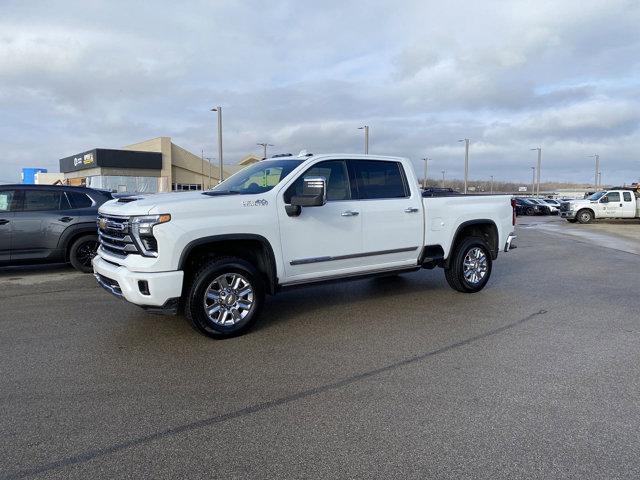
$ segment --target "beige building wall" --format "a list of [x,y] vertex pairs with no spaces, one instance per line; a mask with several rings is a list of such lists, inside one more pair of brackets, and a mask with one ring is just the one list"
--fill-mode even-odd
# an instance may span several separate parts
[[59,173],[53,172],[49,173],[41,172],[36,172],[35,177],[35,184],[52,185],[58,181],[64,183],[65,178],[63,173]]

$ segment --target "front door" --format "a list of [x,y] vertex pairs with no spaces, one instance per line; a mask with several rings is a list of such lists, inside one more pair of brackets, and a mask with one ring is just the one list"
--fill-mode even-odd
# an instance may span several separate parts
[[617,218],[622,217],[622,206],[620,192],[616,191],[609,191],[606,195],[607,202],[601,202],[601,209],[603,213],[602,218]]
[[6,262],[10,260],[12,232],[14,213],[11,211],[14,203],[15,191],[6,189],[8,190],[0,190],[0,262]]
[[[283,284],[301,282],[311,278],[328,277],[351,273],[362,269],[358,256],[362,251],[362,218],[359,201],[353,198],[347,162],[343,160],[320,161],[311,166],[294,181],[284,186],[278,196],[278,215],[284,267],[286,278],[280,280]],[[302,180],[308,176],[320,176],[325,178],[327,183],[327,201],[325,205],[314,207],[303,207],[299,216],[289,217],[285,210],[285,204],[290,203],[291,197],[302,193]]]
[[403,166],[400,162],[376,160],[360,160],[351,162],[358,196],[362,205],[363,252],[366,256],[361,260],[371,268],[380,269],[416,265],[423,241],[423,228],[424,224],[422,198],[419,193],[412,193]]

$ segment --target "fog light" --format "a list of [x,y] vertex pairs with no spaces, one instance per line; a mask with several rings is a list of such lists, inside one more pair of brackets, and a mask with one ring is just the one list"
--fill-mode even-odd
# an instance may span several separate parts
[[138,285],[140,293],[144,295],[150,295],[148,284],[148,282],[144,280],[140,280],[139,282],[138,280]]

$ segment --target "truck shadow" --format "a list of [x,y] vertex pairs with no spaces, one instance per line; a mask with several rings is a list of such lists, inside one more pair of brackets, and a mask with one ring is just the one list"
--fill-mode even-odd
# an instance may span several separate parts
[[440,269],[432,272],[423,270],[417,272],[405,274],[350,281],[335,284],[311,285],[282,292],[272,297],[267,297],[260,319],[252,330],[254,332],[270,328],[293,319],[306,318],[310,313],[336,306],[345,306],[360,302],[378,301],[398,296],[398,302],[404,296],[422,292],[426,295],[430,292],[441,294],[443,290],[449,290]]

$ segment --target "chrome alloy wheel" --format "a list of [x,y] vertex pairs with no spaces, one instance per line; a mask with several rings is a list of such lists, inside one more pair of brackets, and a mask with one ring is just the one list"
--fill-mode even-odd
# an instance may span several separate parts
[[487,257],[482,248],[474,247],[468,251],[464,259],[463,266],[463,272],[465,280],[470,284],[476,285],[484,279],[488,271],[488,266]]
[[232,326],[244,319],[249,313],[254,303],[254,292],[253,288],[247,279],[243,276],[237,273],[228,273],[219,276],[209,285],[205,292],[204,305],[206,314],[211,321],[218,325],[225,326]]

